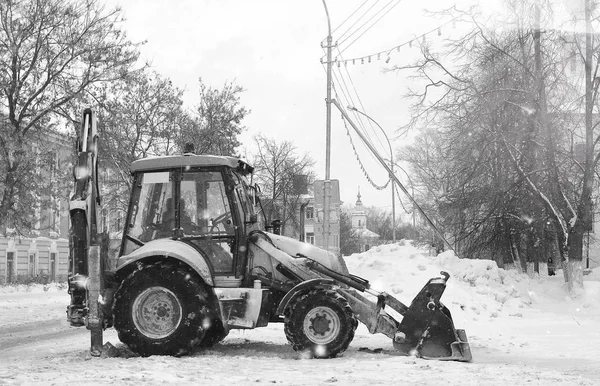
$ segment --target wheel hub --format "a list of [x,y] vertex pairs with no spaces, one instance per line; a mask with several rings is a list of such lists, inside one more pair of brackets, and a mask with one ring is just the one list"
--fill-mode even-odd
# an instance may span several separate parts
[[328,320],[325,314],[318,314],[317,312],[316,317],[315,317],[310,320],[312,324],[311,325],[310,327],[316,334],[323,335],[330,330],[329,325],[332,323],[331,320]]
[[321,306],[312,309],[309,311],[304,319],[304,330],[307,337],[313,342],[317,344],[326,344],[332,342],[339,335],[341,328],[341,323],[339,317],[335,311],[328,307]]
[[140,332],[149,338],[160,339],[167,337],[177,329],[182,319],[182,308],[179,300],[172,291],[166,288],[157,286],[158,287],[151,287],[143,291],[135,300],[132,307],[132,317],[135,325]]

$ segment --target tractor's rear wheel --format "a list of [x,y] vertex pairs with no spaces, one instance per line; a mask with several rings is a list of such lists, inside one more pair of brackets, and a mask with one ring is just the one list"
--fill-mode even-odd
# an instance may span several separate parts
[[334,291],[330,290],[315,289],[301,295],[286,309],[284,323],[285,335],[295,351],[302,352],[307,352],[315,358],[332,358],[345,351],[352,340],[358,323],[346,299]]
[[186,270],[171,264],[158,263],[137,270],[130,274],[122,283],[116,294],[113,308],[114,326],[121,341],[129,346],[131,350],[142,356],[159,355],[187,355],[204,339],[206,322],[209,307],[208,292],[202,282]]

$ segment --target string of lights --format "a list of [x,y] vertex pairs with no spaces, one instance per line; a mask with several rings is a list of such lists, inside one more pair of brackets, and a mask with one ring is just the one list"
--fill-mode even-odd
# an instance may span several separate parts
[[[355,104],[349,88],[343,75],[340,71],[340,79],[335,71],[333,74],[336,81],[333,83],[333,90],[335,95],[338,100],[343,101],[347,104],[349,103],[353,105]],[[352,147],[360,167],[368,182],[375,188],[379,190],[385,189],[389,184],[391,180],[389,180],[383,185],[377,184],[369,174],[360,156],[346,122],[342,115],[343,122]],[[357,119],[364,135],[372,143],[374,143],[365,127],[360,114],[358,114]],[[352,84],[353,90],[359,100],[359,104],[363,106],[357,91],[353,83]],[[340,90],[343,95],[341,97],[338,93],[338,85],[340,86]],[[381,141],[377,135],[377,131],[372,128],[374,132],[381,144]],[[374,158],[374,156],[369,152],[367,153]],[[349,78],[350,74],[348,74]]]
[[[351,75],[347,68],[344,68],[346,75],[343,74],[341,69],[337,69],[333,68],[333,74],[339,84],[340,83],[336,73],[336,69],[341,80],[342,91],[347,98],[347,102],[352,106],[359,106],[362,111],[366,111]],[[366,119],[371,130],[370,131],[375,137],[377,141],[381,146],[381,148],[385,154],[389,151],[389,143],[386,147],[387,139],[385,144],[380,136],[381,132],[373,126],[373,122],[369,119]],[[372,144],[375,144],[363,121],[363,115],[354,110],[350,110],[354,113],[355,118],[362,129],[363,133]],[[347,77],[358,102],[359,104],[355,103],[353,98],[346,95],[351,93],[346,81]],[[374,155],[370,156],[375,160]],[[387,155],[391,158],[391,153]],[[347,93],[343,90],[347,90]],[[348,106],[348,103],[344,104]]]
[[352,137],[348,128],[347,123],[343,115],[341,115],[342,120],[344,124],[345,129],[350,141],[351,146],[353,150],[360,167],[364,175],[368,181],[374,188],[378,190],[385,190],[391,181],[391,177],[384,185],[379,185],[374,182],[367,172],[359,156],[353,141]]
[[403,202],[399,193],[400,189],[397,189],[396,192],[397,197],[400,204],[406,214],[411,214],[413,212],[414,208],[410,211],[407,210]]
[[[343,65],[347,67],[348,63],[354,65],[358,64],[372,63],[374,59],[378,61],[385,57],[385,63],[389,63],[390,60],[393,53],[399,53],[401,48],[407,46],[411,48],[414,42],[422,41],[426,41],[427,37],[428,36],[436,32],[438,37],[442,35],[442,28],[452,23],[454,29],[457,20],[463,16],[458,16],[420,35],[416,36],[412,39],[390,48],[363,56],[345,59],[340,56],[336,56],[333,60],[333,63],[340,67]],[[323,63],[328,63],[324,55],[320,60]],[[340,53],[344,51],[341,49]]]

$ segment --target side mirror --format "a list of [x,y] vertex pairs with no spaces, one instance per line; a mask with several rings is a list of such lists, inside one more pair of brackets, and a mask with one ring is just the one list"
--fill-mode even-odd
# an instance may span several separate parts
[[279,235],[281,234],[281,221],[279,220],[273,220],[271,224],[272,225],[273,233]]

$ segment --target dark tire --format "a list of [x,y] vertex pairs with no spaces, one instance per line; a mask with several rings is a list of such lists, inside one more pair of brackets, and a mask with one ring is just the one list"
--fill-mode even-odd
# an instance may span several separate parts
[[113,307],[114,323],[119,339],[133,351],[141,356],[160,355],[185,355],[190,353],[198,346],[205,334],[203,326],[209,312],[210,303],[208,291],[205,286],[195,275],[191,275],[188,271],[172,264],[157,263],[133,272],[123,281],[116,294]]
[[358,323],[347,300],[334,291],[330,290],[315,289],[301,295],[290,305],[286,309],[284,323],[284,330],[287,338],[295,351],[300,352],[307,352],[316,358],[332,358],[345,351],[354,337],[355,331]]
[[222,322],[218,319],[213,319],[211,326],[206,332],[204,337],[200,343],[199,347],[211,347],[223,340],[228,334],[223,327]]

